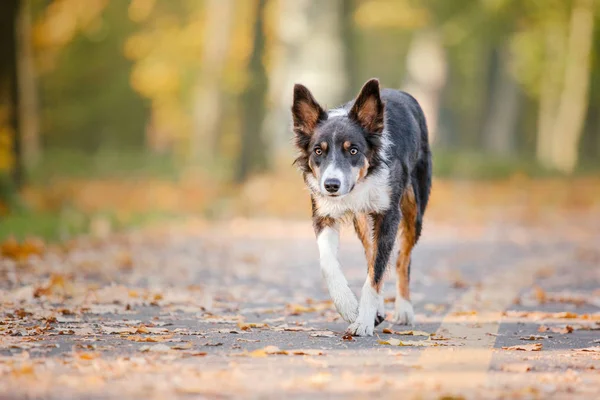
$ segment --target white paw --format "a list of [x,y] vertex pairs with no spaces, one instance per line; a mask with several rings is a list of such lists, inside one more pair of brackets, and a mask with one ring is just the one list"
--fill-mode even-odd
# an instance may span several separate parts
[[395,310],[393,318],[393,323],[401,325],[409,325],[414,326],[414,312],[412,304],[407,300],[397,295],[395,303]]
[[357,320],[353,323],[347,328],[346,332],[354,336],[373,336],[374,330],[374,320],[370,318],[370,322]]
[[333,301],[336,308],[339,313],[344,320],[352,324],[357,319],[358,315],[358,302],[353,292],[347,286],[338,293],[333,295]]

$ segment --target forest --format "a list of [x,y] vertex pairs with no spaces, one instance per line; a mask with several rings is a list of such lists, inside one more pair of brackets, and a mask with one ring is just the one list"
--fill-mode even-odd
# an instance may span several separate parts
[[[433,148],[435,176],[439,180],[505,180],[515,176],[533,179],[556,177],[566,181],[599,173],[600,161],[600,2],[592,0],[190,0],[4,0],[0,6],[0,219],[12,234],[33,214],[37,225],[48,224],[54,232],[57,219],[66,231],[94,223],[91,215],[129,223],[141,209],[145,214],[189,211],[208,216],[265,213],[296,215],[284,193],[299,193],[302,181],[290,165],[293,158],[289,113],[293,83],[300,82],[311,88],[321,103],[333,107],[354,97],[365,80],[377,76],[384,86],[406,90],[419,100],[427,116]],[[276,200],[268,189],[277,186],[281,199]]]

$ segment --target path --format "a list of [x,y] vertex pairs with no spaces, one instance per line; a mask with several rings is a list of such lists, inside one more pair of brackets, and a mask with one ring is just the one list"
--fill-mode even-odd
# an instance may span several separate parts
[[[196,398],[302,398],[309,397],[358,398],[373,394],[395,398],[600,398],[600,251],[597,230],[563,230],[501,226],[482,228],[429,224],[414,254],[412,288],[418,322],[414,329],[383,323],[372,338],[343,339],[344,323],[330,305],[318,267],[318,255],[309,222],[236,221],[214,227],[202,224],[118,236],[103,240],[83,240],[43,251],[42,257],[17,262],[4,258],[0,262],[3,319],[0,325],[0,398]],[[359,243],[348,233],[342,241],[341,260],[351,286],[358,292],[365,277],[365,264]],[[392,309],[393,282],[387,280],[388,312]],[[513,346],[534,351],[502,349]]]

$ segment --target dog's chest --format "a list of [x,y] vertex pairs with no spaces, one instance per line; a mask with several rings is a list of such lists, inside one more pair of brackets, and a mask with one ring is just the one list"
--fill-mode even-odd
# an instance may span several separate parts
[[349,213],[359,213],[382,212],[386,210],[390,207],[390,195],[391,191],[388,180],[389,173],[385,172],[369,178],[360,184],[347,195],[341,198],[334,198],[322,196],[315,196],[316,207],[318,215],[323,217],[340,218]]

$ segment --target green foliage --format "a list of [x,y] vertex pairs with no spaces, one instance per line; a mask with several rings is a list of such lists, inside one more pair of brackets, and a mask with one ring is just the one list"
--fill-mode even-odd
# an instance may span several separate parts
[[99,147],[108,145],[124,147],[141,147],[144,142],[144,134],[148,114],[146,102],[132,89],[130,83],[131,62],[127,60],[123,54],[124,41],[136,26],[127,18],[128,2],[110,0],[94,31],[77,35],[59,54],[56,67],[41,79],[42,111],[42,131],[47,147],[76,148],[91,152],[96,151]]

